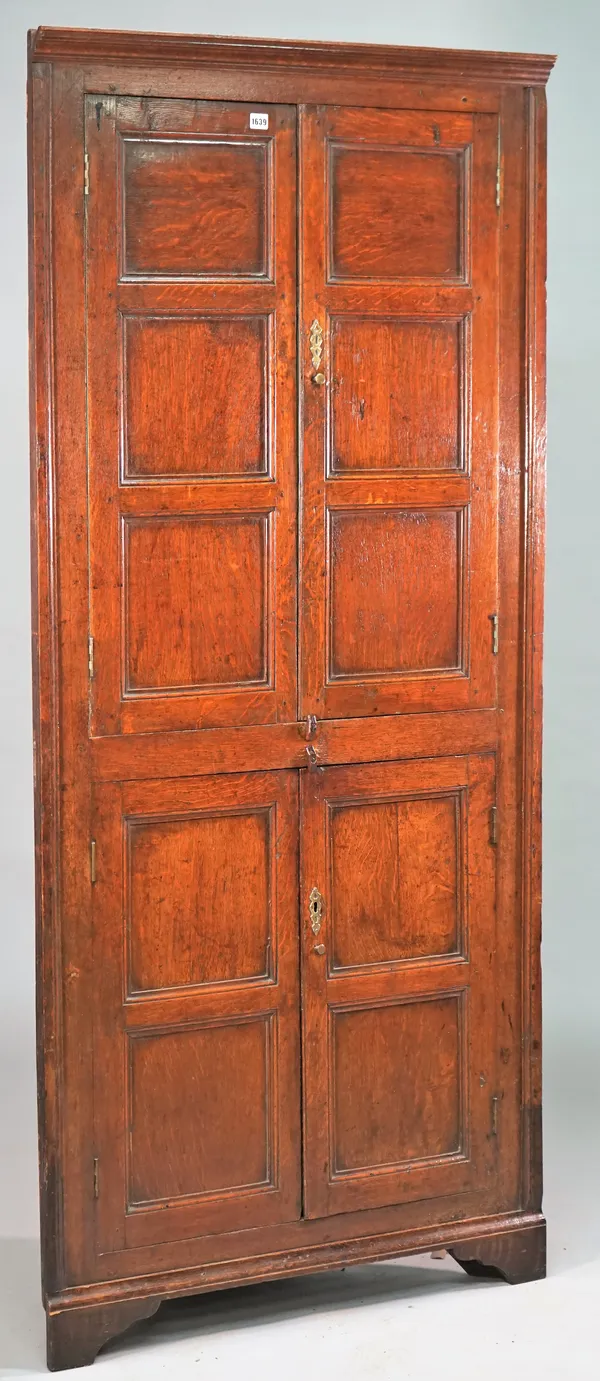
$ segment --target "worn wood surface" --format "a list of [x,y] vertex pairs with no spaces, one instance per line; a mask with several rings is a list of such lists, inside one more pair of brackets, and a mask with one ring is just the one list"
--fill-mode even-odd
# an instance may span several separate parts
[[[498,215],[496,204],[497,121],[494,117],[320,108],[303,110],[299,138],[302,174],[301,243],[305,247],[300,332],[306,344],[299,368],[304,380],[304,424],[301,604],[301,712],[322,718],[494,705],[496,668],[490,619],[497,613]],[[423,352],[442,355],[450,407],[439,411],[439,376],[432,389],[432,369],[423,369]],[[323,386],[317,387],[308,345],[314,319],[323,330]],[[406,437],[410,432],[412,453],[406,456]]]
[[[88,1363],[102,1343],[171,1295],[446,1245],[471,1273],[530,1280],[542,1274],[540,1031],[540,758],[544,420],[545,85],[551,58],[39,29],[30,39],[31,392],[39,1077],[43,1279],[51,1367]],[[249,130],[255,111],[268,115],[268,130]],[[322,896],[318,930],[309,896]]]

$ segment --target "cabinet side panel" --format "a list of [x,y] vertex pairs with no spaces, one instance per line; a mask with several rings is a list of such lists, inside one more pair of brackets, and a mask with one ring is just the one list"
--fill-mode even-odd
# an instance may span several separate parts
[[500,1160],[499,1165],[499,1205],[513,1210],[520,1200],[521,1120],[522,1085],[521,1062],[521,911],[520,882],[521,782],[520,777],[521,727],[520,684],[522,541],[524,322],[524,224],[525,218],[524,91],[512,88],[504,93],[501,108],[501,191],[499,440],[500,444],[499,603],[499,655],[498,659],[499,715],[497,822],[497,882],[498,942],[502,949],[502,1000],[498,1012],[498,1075]]
[[544,90],[531,88],[526,91],[526,160],[525,361],[524,502],[522,685],[522,800],[523,804],[522,869],[523,924],[522,929],[522,1023],[523,1045],[522,1093],[522,1171],[521,1204],[539,1211],[542,1197],[541,1126],[541,874],[542,658],[545,528],[546,382],[546,98]]
[[89,1278],[93,1258],[91,1108],[91,1050],[87,1016],[90,1000],[90,858],[89,813],[87,516],[85,446],[83,224],[84,220],[82,71],[55,66],[41,73],[34,66],[30,80],[30,180],[32,323],[32,434],[34,645],[37,846],[38,1068],[43,1276],[44,1297],[66,1284]]
[[58,998],[59,912],[57,889],[58,793],[58,753],[55,518],[54,513],[54,415],[51,196],[51,114],[52,66],[32,64],[30,56],[28,76],[28,184],[31,551],[34,802],[37,985],[36,990],[39,1162],[42,1264],[42,1288],[45,1295],[56,1289],[61,1277],[61,1179],[59,1170],[60,1078],[62,1036]]

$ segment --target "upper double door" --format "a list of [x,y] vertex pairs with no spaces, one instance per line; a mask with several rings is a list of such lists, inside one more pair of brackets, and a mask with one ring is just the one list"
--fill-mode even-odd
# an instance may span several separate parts
[[312,713],[319,718],[487,706],[495,703],[494,619],[497,609],[497,402],[498,390],[496,116],[457,113],[88,97],[85,117],[89,191],[86,202],[90,539],[90,632],[95,646],[90,729],[96,735],[295,721]]

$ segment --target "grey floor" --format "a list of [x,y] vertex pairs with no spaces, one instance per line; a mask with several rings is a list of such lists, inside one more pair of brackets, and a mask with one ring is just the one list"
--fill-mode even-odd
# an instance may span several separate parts
[[[276,1374],[288,1381],[357,1380],[448,1381],[544,1380],[590,1381],[600,1374],[598,1320],[600,1309],[600,1084],[596,1041],[582,1039],[578,1046],[556,1044],[546,1050],[546,1181],[545,1210],[549,1224],[549,1273],[546,1281],[518,1287],[469,1280],[454,1262],[423,1257],[231,1291],[165,1305],[151,1322],[138,1326],[103,1350],[94,1366],[99,1375],[131,1381],[164,1376],[262,1381]],[[0,1376],[36,1377],[44,1374],[44,1323],[39,1297],[38,1243],[33,1235],[0,1238]],[[18,1157],[5,1121],[4,1140],[0,1142],[4,1190],[10,1162],[15,1194],[32,1181],[33,1149]],[[13,1086],[14,1129],[21,1127],[25,1084]]]

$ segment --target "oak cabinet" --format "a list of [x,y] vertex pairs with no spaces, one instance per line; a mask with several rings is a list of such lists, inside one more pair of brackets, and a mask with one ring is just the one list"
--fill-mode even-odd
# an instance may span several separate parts
[[545,88],[550,57],[39,29],[30,36],[30,180],[39,1082],[44,1297],[51,1368],[90,1362],[103,1342],[174,1294],[447,1247],[469,1272],[522,1280],[542,1275],[539,953],[541,628],[544,430]]

